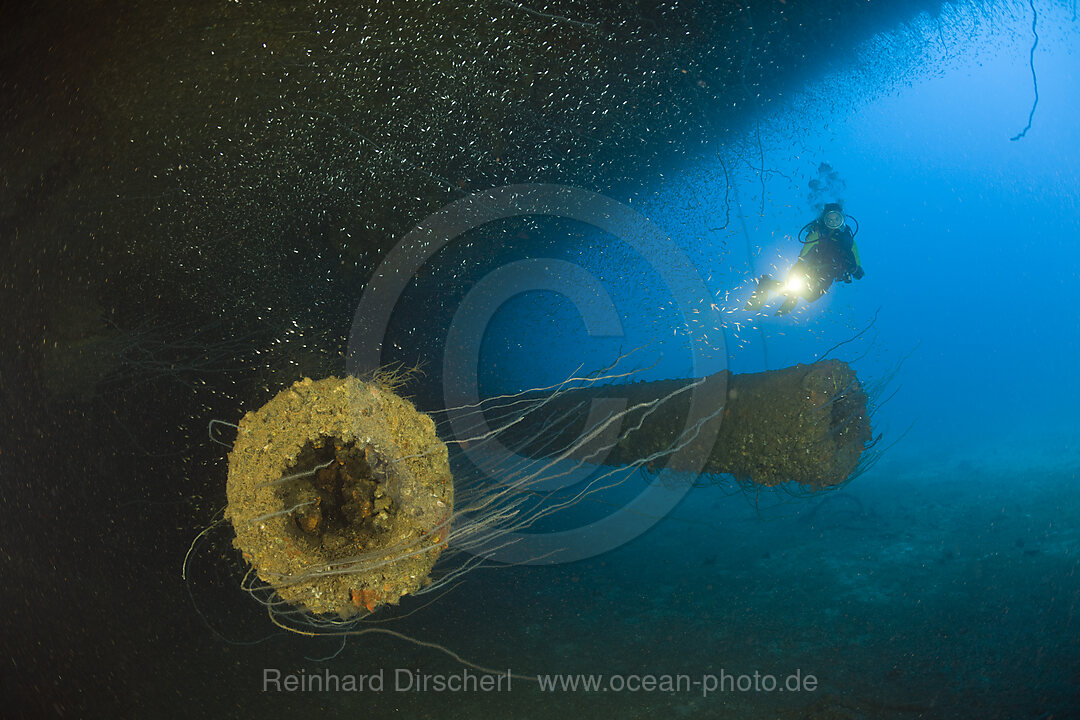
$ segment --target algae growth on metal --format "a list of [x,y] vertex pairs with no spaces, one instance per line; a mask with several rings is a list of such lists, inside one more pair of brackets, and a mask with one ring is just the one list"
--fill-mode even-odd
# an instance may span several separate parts
[[238,436],[229,457],[227,518],[236,532],[235,544],[260,580],[274,590],[284,602],[316,615],[334,615],[346,618],[369,613],[381,604],[396,604],[402,596],[422,588],[445,545],[453,504],[453,486],[445,446],[436,436],[434,422],[385,386],[351,377],[301,380],[240,421]]

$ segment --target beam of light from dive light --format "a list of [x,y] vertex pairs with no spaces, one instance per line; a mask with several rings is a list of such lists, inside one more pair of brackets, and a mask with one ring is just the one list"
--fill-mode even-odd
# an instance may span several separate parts
[[784,286],[786,292],[793,293],[798,293],[806,288],[805,278],[801,274],[795,273],[791,273],[787,278]]

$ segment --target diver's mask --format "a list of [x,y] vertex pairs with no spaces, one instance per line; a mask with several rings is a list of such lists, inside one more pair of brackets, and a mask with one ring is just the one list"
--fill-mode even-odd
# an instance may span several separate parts
[[838,230],[845,225],[845,219],[843,213],[835,209],[831,209],[823,214],[823,222],[826,228],[832,231]]

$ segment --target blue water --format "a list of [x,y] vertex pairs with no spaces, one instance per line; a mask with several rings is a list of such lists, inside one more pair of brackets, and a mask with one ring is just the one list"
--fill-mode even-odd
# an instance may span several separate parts
[[[507,704],[525,716],[544,716],[549,702],[592,715],[715,717],[1077,717],[1077,609],[1080,598],[1077,473],[1080,331],[1074,305],[1080,279],[1074,255],[1080,235],[1080,82],[1077,37],[1070,7],[1042,8],[1035,62],[1039,97],[1030,128],[1019,140],[1033,102],[1030,13],[1018,6],[991,19],[970,9],[947,23],[948,37],[930,22],[903,38],[877,38],[851,60],[757,116],[735,143],[728,138],[657,172],[662,182],[612,192],[670,239],[656,254],[595,228],[548,226],[549,244],[525,254],[573,263],[618,311],[618,327],[589,331],[602,303],[572,300],[556,268],[546,288],[522,281],[521,294],[485,316],[480,382],[491,394],[556,383],[583,367],[594,370],[632,347],[644,356],[637,379],[698,376],[724,368],[746,373],[813,361],[839,342],[851,340],[831,355],[851,360],[864,381],[892,378],[875,399],[874,431],[883,433],[878,463],[847,486],[822,498],[736,492],[724,487],[696,487],[648,532],[601,556],[545,568],[499,570],[474,581],[433,615],[423,634],[489,666],[525,672],[641,675],[812,672],[821,683],[813,693],[726,692],[578,693]],[[798,229],[835,199],[859,222],[857,239],[867,276],[784,318],[741,310],[757,274],[784,274],[799,252]],[[654,258],[680,252],[694,269],[683,286],[666,287]],[[499,713],[503,700],[461,700],[465,712]],[[418,698],[400,707],[426,707]]]

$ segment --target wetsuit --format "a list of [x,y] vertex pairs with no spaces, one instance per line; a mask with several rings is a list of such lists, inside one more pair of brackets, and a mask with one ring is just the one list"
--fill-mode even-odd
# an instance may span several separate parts
[[815,221],[811,226],[798,260],[792,270],[803,274],[807,281],[805,291],[798,293],[809,302],[816,300],[829,289],[834,281],[839,280],[850,283],[852,278],[859,279],[865,274],[862,268],[858,250],[852,231],[847,225],[835,231],[827,229],[820,221]]

